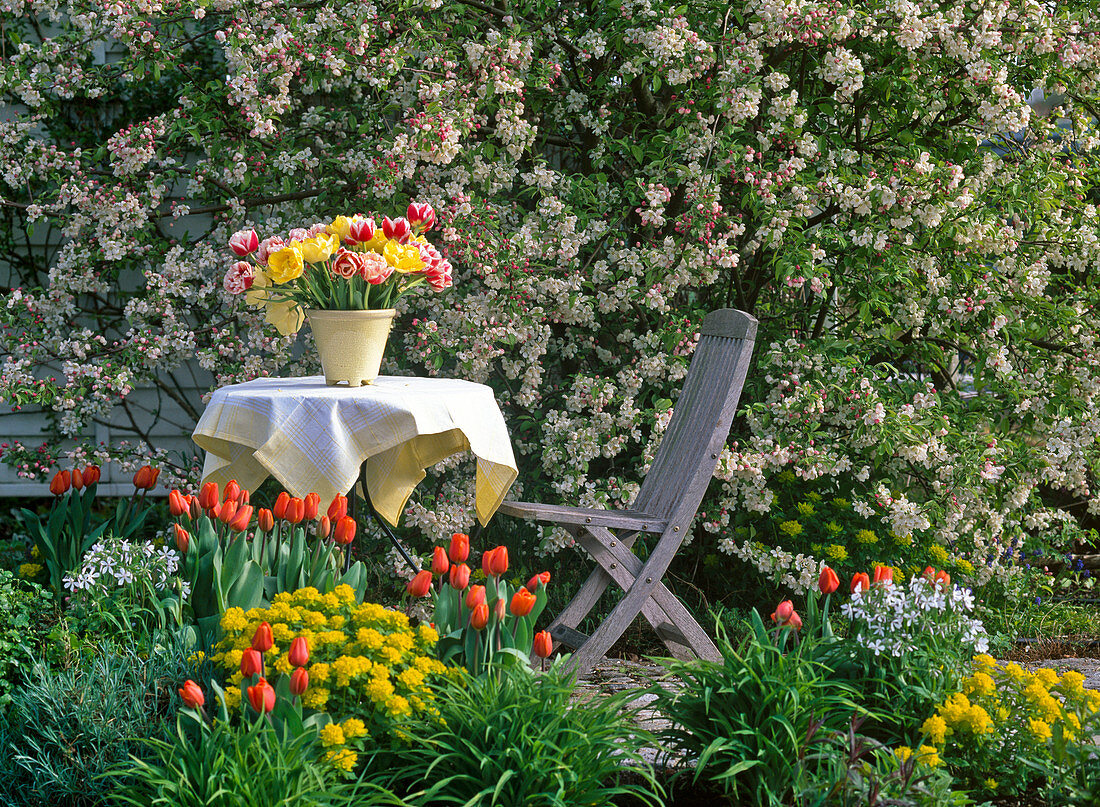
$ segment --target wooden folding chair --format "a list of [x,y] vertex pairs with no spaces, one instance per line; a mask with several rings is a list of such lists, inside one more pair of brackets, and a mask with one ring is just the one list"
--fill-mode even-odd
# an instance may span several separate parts
[[[555,641],[575,649],[568,667],[581,675],[601,659],[641,612],[675,657],[722,658],[710,637],[662,581],[702,501],[730,429],[751,358],[758,320],[734,308],[712,311],[703,322],[698,343],[674,413],[652,465],[630,510],[612,511],[507,501],[498,510],[509,515],[563,525],[599,564],[574,597],[548,628]],[[575,630],[612,581],[626,593],[611,613],[589,637]],[[644,564],[631,550],[640,533],[661,534]]]

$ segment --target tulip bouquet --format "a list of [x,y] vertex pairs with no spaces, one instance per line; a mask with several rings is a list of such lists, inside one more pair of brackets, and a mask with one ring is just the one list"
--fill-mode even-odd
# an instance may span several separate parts
[[303,499],[280,493],[272,509],[254,508],[249,502],[249,493],[231,480],[222,492],[216,483],[207,483],[196,497],[173,490],[169,496],[169,511],[177,520],[173,527],[176,546],[182,556],[181,573],[189,587],[189,595],[178,602],[178,620],[182,625],[185,608],[196,628],[199,647],[210,646],[215,642],[221,616],[228,607],[252,608],[266,606],[278,593],[311,586],[323,591],[331,591],[339,584],[348,584],[362,600],[366,584],[366,570],[361,562],[348,563],[343,550],[355,539],[356,521],[347,514],[347,497],[337,496],[323,515],[319,513],[320,497],[312,492]]
[[230,238],[229,248],[239,260],[226,273],[223,287],[232,294],[245,294],[249,304],[265,306],[267,319],[286,335],[297,331],[304,322],[304,309],[345,311],[387,309],[404,293],[424,283],[439,293],[452,285],[451,265],[423,235],[435,226],[435,212],[429,204],[411,203],[405,217],[383,218],[380,226],[368,215],[337,216],[334,221],[291,230],[286,236],[271,236],[261,240],[255,230],[239,231]]
[[508,551],[502,546],[483,552],[482,565],[486,580],[485,584],[470,585],[471,570],[466,562],[470,553],[469,537],[457,532],[452,537],[449,548],[434,547],[432,569],[419,572],[407,585],[408,593],[415,597],[431,596],[434,603],[434,623],[440,636],[436,654],[445,663],[459,661],[475,676],[492,670],[495,664],[529,664],[530,654],[545,659],[552,652],[552,639],[547,631],[533,632],[535,621],[545,607],[549,571],[538,574],[513,593],[502,577],[508,571]]
[[51,480],[50,491],[54,498],[50,511],[44,522],[39,515],[27,509],[19,510],[17,517],[32,540],[46,568],[50,584],[59,595],[65,592],[64,578],[67,574],[78,572],[85,554],[108,533],[125,540],[131,538],[141,530],[148,511],[144,507],[145,494],[155,487],[160,470],[147,465],[138,470],[133,479],[135,490],[130,499],[118,502],[114,515],[101,520],[94,515],[94,503],[101,470],[98,465],[89,465],[81,469],[59,470]]

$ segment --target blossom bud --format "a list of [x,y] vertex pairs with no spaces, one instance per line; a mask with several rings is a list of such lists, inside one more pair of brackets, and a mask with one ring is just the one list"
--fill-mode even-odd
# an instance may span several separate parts
[[407,585],[407,590],[410,595],[418,598],[427,596],[430,591],[433,577],[431,571],[427,570],[422,570],[416,574],[412,580]]
[[450,565],[446,552],[442,547],[436,546],[433,550],[433,558],[431,568],[433,574],[442,575],[447,573]]
[[303,637],[299,636],[292,641],[288,654],[288,660],[292,666],[299,667],[303,667],[308,663],[309,657],[309,653],[307,640]]
[[232,235],[229,240],[229,247],[236,256],[240,257],[244,257],[259,249],[259,241],[257,233],[253,230],[242,230]]
[[455,564],[450,567],[449,581],[452,587],[460,591],[464,590],[468,586],[471,572],[470,568],[466,563]]

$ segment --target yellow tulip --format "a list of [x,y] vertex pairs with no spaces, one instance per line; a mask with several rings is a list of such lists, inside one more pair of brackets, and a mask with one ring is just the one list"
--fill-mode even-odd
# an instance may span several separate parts
[[334,234],[320,234],[301,243],[301,251],[303,259],[310,264],[316,264],[327,260],[339,247],[340,237]]
[[257,267],[254,276],[252,286],[245,293],[245,300],[249,305],[257,307],[266,305],[268,297],[268,291],[271,285],[271,281],[265,270]]
[[364,249],[373,251],[383,255],[384,248],[388,241],[381,228],[378,226],[373,237],[370,241],[364,242],[360,245]]
[[424,264],[420,257],[419,251],[416,247],[399,245],[396,241],[388,241],[384,248],[383,254],[387,262],[398,272],[405,273],[416,272],[424,269]]
[[297,333],[303,325],[305,320],[304,313],[300,306],[294,301],[267,302],[265,313],[265,319],[277,329],[281,334],[286,335]]
[[284,284],[301,276],[304,269],[303,254],[297,241],[270,255],[268,261],[268,269],[272,281],[276,284]]
[[332,223],[328,225],[327,229],[328,233],[336,235],[341,241],[346,238],[350,228],[351,220],[346,216],[341,215],[336,217]]

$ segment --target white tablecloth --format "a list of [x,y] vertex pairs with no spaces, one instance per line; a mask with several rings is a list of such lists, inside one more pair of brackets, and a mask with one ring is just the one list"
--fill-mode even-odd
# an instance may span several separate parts
[[503,417],[490,387],[457,379],[379,376],[373,384],[361,387],[326,386],[322,376],[292,378],[265,378],[217,389],[193,432],[193,441],[207,452],[202,479],[223,485],[232,479],[254,491],[270,473],[295,497],[318,492],[324,507],[336,494],[346,494],[355,486],[361,465],[365,462],[367,484],[374,508],[392,524],[396,524],[412,491],[425,475],[423,470],[458,452],[469,450],[477,457],[476,504],[478,518],[484,525],[500,505],[518,472]]

